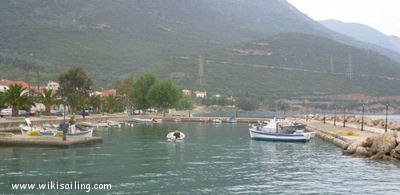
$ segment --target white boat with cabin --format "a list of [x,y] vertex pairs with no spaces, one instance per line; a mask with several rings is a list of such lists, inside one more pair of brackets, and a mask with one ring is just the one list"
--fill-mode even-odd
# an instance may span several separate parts
[[303,130],[298,130],[291,128],[283,128],[286,127],[279,124],[281,123],[274,118],[273,120],[269,121],[267,125],[254,125],[249,128],[250,137],[255,140],[274,141],[296,142],[306,142],[310,140],[313,136],[314,134],[309,132],[305,132],[303,128]]

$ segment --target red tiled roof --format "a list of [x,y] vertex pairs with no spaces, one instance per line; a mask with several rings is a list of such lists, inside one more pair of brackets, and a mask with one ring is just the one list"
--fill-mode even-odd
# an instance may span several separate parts
[[22,86],[24,88],[28,89],[29,87],[29,86],[26,82],[20,81],[16,81],[4,80],[0,80],[0,85],[9,86],[15,84]]
[[42,90],[39,90],[35,87],[31,86],[25,82],[23,81],[17,81],[7,80],[1,79],[0,81],[0,85],[6,86],[15,85],[13,84],[19,85],[26,89],[30,89],[40,93],[44,93],[43,92]]

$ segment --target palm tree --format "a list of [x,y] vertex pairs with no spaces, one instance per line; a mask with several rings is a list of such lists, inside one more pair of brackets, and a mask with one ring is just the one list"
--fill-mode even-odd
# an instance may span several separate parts
[[3,94],[3,100],[6,105],[11,107],[12,111],[12,116],[18,116],[18,112],[20,108],[34,105],[33,101],[32,100],[28,95],[25,90],[21,85],[14,84],[9,86],[9,90],[8,88]]
[[1,92],[0,90],[0,109],[7,107],[4,105],[4,97],[3,99],[4,95],[4,92]]
[[83,100],[82,96],[76,93],[71,93],[67,95],[67,103],[71,108],[71,114],[75,114],[77,110],[78,106],[82,105],[84,100]]
[[93,111],[94,113],[98,113],[99,109],[99,108],[101,105],[101,100],[100,96],[93,95],[89,97],[89,105],[93,107]]
[[57,103],[57,97],[54,93],[53,95],[53,91],[49,89],[45,89],[44,88],[43,93],[40,97],[40,101],[45,107],[45,111],[46,115],[50,115],[50,113],[51,107]]
[[117,107],[119,99],[118,97],[111,95],[110,96],[104,97],[105,109],[108,113],[113,113],[113,112],[115,108],[116,107]]

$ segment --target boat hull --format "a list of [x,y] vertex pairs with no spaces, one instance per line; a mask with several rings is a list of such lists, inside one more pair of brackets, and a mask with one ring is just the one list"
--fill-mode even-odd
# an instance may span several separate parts
[[311,136],[311,134],[307,133],[302,133],[288,134],[274,133],[259,131],[250,129],[250,135],[251,139],[255,140],[272,141],[294,142],[306,142],[310,140]]
[[[90,130],[83,131],[76,133],[67,133],[66,136],[69,137],[92,137],[93,132],[94,131],[90,129]],[[39,132],[38,136],[61,136],[62,134],[62,131],[51,131],[35,130]],[[29,133],[27,133],[31,131],[28,127],[21,127],[21,134],[24,135],[29,135]],[[61,133],[57,133],[57,132],[61,132]]]

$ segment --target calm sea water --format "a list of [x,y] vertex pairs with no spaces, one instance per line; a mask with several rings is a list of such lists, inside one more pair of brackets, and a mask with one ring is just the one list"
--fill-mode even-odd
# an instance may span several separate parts
[[[254,141],[250,140],[246,124],[222,124],[218,125],[197,123],[165,123],[151,126],[124,127],[120,129],[109,129],[97,130],[95,134],[104,138],[104,142],[100,144],[67,149],[43,148],[0,148],[0,193],[11,193],[82,194],[85,190],[48,190],[44,191],[12,190],[9,182],[47,182],[51,180],[57,182],[110,182],[113,188],[108,191],[91,189],[90,193],[143,194],[254,194],[305,194],[309,193],[318,194],[398,194],[400,183],[400,165],[392,162],[373,161],[368,159],[343,156],[340,149],[317,138],[307,143],[291,143]],[[181,129],[187,136],[184,143],[167,143],[164,138],[169,130]]]

